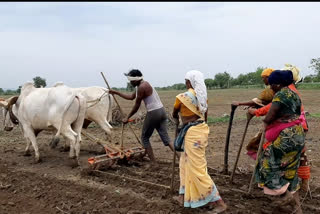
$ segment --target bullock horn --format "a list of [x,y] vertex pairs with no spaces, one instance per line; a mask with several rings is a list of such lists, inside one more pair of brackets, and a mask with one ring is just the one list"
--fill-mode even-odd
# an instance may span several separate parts
[[12,111],[12,107],[16,102],[18,100],[19,96],[15,96],[13,97],[12,97],[8,99],[8,103],[7,107],[9,112],[10,118],[13,123],[17,125],[19,122],[18,118],[14,115]]
[[19,97],[20,96],[16,96],[12,97],[8,99],[8,103],[7,106],[9,107],[16,103],[16,102]]

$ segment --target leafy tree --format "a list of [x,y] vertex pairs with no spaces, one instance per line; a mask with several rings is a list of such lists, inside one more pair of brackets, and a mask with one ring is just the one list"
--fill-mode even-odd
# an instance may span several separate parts
[[36,76],[34,79],[33,77],[34,85],[36,88],[40,88],[42,85],[42,87],[46,87],[46,79],[39,77],[41,76]]
[[4,91],[1,87],[0,89],[0,93],[1,95],[4,94]]
[[217,82],[213,79],[207,78],[209,79],[205,79],[205,84],[207,88],[207,89],[211,89],[217,86]]
[[228,88],[230,86],[230,82],[232,79],[229,73],[225,71],[224,73],[219,73],[215,75],[214,79],[219,87],[222,88]]
[[263,82],[261,78],[261,74],[264,69],[263,67],[258,67],[255,72],[250,72],[246,74],[241,74],[236,78],[231,80],[231,85],[259,85],[259,84],[263,85]]
[[177,90],[182,90],[186,89],[186,85],[183,83],[180,83],[172,85],[172,89]]
[[4,93],[4,95],[15,95],[16,94],[16,90],[7,89]]
[[259,78],[261,81],[261,75],[264,69],[267,69],[263,67],[261,67],[259,66],[256,70],[256,74]]
[[134,91],[134,87],[132,86],[130,82],[128,82],[127,85],[126,90],[129,91]]
[[304,83],[308,83],[312,82],[313,78],[312,75],[308,75],[304,77],[303,81]]
[[256,70],[255,74],[254,83],[255,84],[264,84],[263,79],[262,81],[261,75],[264,69],[267,69],[263,67],[258,67]]
[[233,85],[246,85],[248,81],[247,75],[243,74],[240,74],[237,78],[233,79],[232,84]]
[[311,68],[316,72],[316,75],[319,79],[320,75],[320,58],[313,58],[315,59],[311,59],[311,65],[308,67]]
[[17,93],[20,94],[21,92],[21,90],[22,86],[20,85],[17,90]]

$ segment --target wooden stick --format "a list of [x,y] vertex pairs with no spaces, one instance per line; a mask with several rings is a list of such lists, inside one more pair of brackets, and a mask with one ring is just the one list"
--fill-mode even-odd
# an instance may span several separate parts
[[121,137],[121,147],[120,147],[123,151],[123,141],[124,129],[124,125],[122,122],[122,126]]
[[94,142],[104,147],[105,148],[107,147],[108,149],[119,152],[123,152],[122,149],[119,149],[115,147],[111,147],[107,142],[102,140],[98,138],[93,137],[93,136],[86,131],[85,132],[82,128],[81,133],[81,134],[88,138]]
[[[171,187],[170,185],[171,190],[172,195],[174,192],[173,188],[174,184],[174,179],[175,169],[176,153],[174,146],[173,144],[173,151],[174,149],[173,154],[174,152],[173,156],[172,169],[171,185]],[[180,124],[176,124],[175,137],[176,138],[177,138],[178,132],[178,125]]]
[[234,166],[231,177],[230,181],[232,184],[233,180],[233,179],[235,172],[238,162],[240,155],[243,145],[245,137],[247,132],[248,126],[253,116],[254,115],[252,115],[249,113],[247,113],[247,120],[245,128],[242,139],[238,152],[235,164],[234,165]]
[[313,213],[319,213],[320,212],[320,208],[318,207],[316,207],[311,205],[303,204],[302,206],[307,208],[313,211],[316,211]]
[[308,190],[307,191],[309,192],[311,200],[312,200],[312,195],[310,187],[310,182],[308,180]]
[[171,185],[170,188],[172,195],[174,192],[173,188],[174,184],[174,180],[175,168],[176,152],[174,150],[173,154],[174,152],[173,156],[172,169]]
[[221,174],[221,173],[208,172],[209,175],[213,175],[218,176],[225,177],[226,179],[230,177],[230,175]]
[[231,105],[231,111],[229,120],[229,124],[226,138],[225,149],[224,164],[224,168],[223,170],[224,174],[228,174],[228,161],[229,145],[230,137],[231,133],[232,123],[234,115],[235,109],[236,111],[237,106]]
[[118,177],[134,181],[142,183],[151,185],[161,187],[167,189],[171,190],[170,189],[170,187],[165,185],[155,183],[151,182],[145,181],[138,179],[133,178],[122,175],[118,175],[110,173],[97,170],[92,170],[95,172],[97,172],[103,174],[109,175],[111,176]]
[[56,209],[57,209],[63,213],[68,214],[70,213],[64,211],[58,207],[56,205]]
[[252,189],[252,186],[254,182],[252,181],[254,181],[255,173],[256,172],[259,160],[260,152],[261,154],[263,144],[264,142],[265,135],[265,131],[263,130],[262,136],[260,142],[257,154],[256,163],[252,176],[250,181],[248,193],[250,193]]
[[[120,114],[121,112],[122,117],[124,117],[124,114],[122,109],[115,96],[114,95],[113,93],[112,95],[120,110]],[[140,140],[137,136],[133,129],[132,128],[130,124],[129,125],[128,123],[129,127],[135,136],[138,142],[143,146]],[[102,71],[101,74],[105,82],[106,83],[109,90],[111,89]]]
[[[99,145],[103,147],[108,144],[107,143],[107,142],[104,141],[98,138],[96,138],[92,136],[86,131],[83,129],[82,128],[81,133],[82,135],[88,138],[93,141],[93,142],[98,144]],[[104,144],[106,145],[103,145]]]

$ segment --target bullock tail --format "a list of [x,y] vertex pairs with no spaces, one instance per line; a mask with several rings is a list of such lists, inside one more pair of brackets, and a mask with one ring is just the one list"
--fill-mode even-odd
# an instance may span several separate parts
[[75,126],[74,131],[76,132],[76,136],[79,143],[81,140],[81,129],[82,129],[85,117],[86,109],[87,111],[86,104],[86,99],[81,95],[76,95],[77,100],[78,98],[79,104],[79,108],[77,118],[75,121]]
[[111,94],[109,94],[109,89],[107,89],[102,87],[100,88],[106,92],[104,93],[108,93],[108,96],[105,97],[108,97],[109,101],[109,105],[108,112],[106,120],[106,122],[108,126],[108,127],[112,129],[113,128],[110,124],[109,122],[112,120],[112,112],[113,102],[113,98]]
[[[61,130],[64,120],[66,114],[68,110],[71,106],[74,100],[75,98],[76,100],[76,96],[74,93],[71,98],[70,98],[65,106],[61,120],[61,122],[56,134],[50,143],[50,147],[53,148],[55,148],[56,147],[60,140],[59,135],[60,137]],[[76,136],[77,136],[77,133],[74,132],[73,134]]]

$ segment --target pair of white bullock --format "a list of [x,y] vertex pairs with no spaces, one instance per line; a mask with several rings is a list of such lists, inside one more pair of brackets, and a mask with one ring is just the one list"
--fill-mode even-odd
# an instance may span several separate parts
[[38,162],[41,160],[36,139],[37,135],[43,130],[55,130],[56,134],[50,145],[54,146],[61,135],[65,137],[70,143],[70,158],[75,159],[79,165],[79,159],[81,135],[82,126],[88,126],[91,120],[98,124],[104,130],[106,134],[110,136],[112,127],[109,122],[112,116],[113,99],[106,88],[94,86],[95,87],[71,88],[60,82],[49,88],[35,88],[32,82],[27,82],[22,86],[20,95],[12,97],[6,100],[0,100],[0,106],[3,107],[4,123],[4,129],[7,131],[13,130],[14,124],[19,124],[24,136],[27,140],[27,145],[25,151],[26,154],[30,154],[29,147],[31,142],[35,152],[35,161]]

